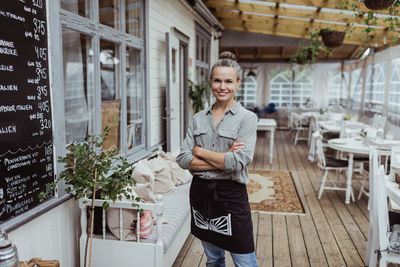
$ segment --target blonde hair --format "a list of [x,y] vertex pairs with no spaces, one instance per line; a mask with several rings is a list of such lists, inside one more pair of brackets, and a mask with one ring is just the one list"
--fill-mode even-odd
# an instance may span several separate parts
[[219,58],[212,66],[210,72],[209,77],[212,78],[213,71],[215,67],[231,67],[235,69],[237,73],[237,80],[240,80],[242,76],[242,70],[239,64],[237,63],[235,54],[229,51],[225,51],[221,53],[220,52]]

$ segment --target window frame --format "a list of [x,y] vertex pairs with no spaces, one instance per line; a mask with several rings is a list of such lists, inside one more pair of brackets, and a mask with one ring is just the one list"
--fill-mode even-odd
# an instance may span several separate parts
[[[148,2],[145,0],[141,0],[141,20],[140,22],[141,38],[126,32],[126,9],[125,0],[120,0],[119,19],[120,27],[116,29],[100,23],[99,18],[98,0],[90,0],[90,17],[84,17],[70,11],[62,9],[58,0],[58,6],[57,10],[59,17],[58,33],[60,46],[56,51],[59,56],[61,63],[57,66],[61,74],[62,78],[58,86],[63,93],[64,87],[62,45],[62,32],[64,28],[89,36],[92,40],[94,72],[94,86],[93,101],[94,105],[93,114],[93,130],[90,134],[100,134],[102,131],[102,121],[101,112],[101,93],[100,78],[101,74],[99,56],[100,58],[100,40],[112,42],[118,45],[118,52],[120,56],[119,73],[118,82],[120,85],[117,92],[117,98],[121,100],[119,128],[120,142],[120,155],[125,156],[131,162],[136,161],[148,155],[152,152],[150,145],[149,101],[150,95],[148,88],[149,78],[147,73],[149,68],[148,64],[149,52],[148,36],[149,30],[148,26],[149,12]],[[126,52],[128,48],[140,50],[140,58],[142,74],[142,78],[141,95],[143,96],[142,117],[142,144],[132,149],[128,149],[127,142],[128,135],[127,118],[127,113],[126,56]],[[66,146],[65,137],[61,134],[65,132],[64,120],[56,126],[61,128],[57,133],[57,143],[56,151],[59,151],[58,155],[65,155],[66,151]],[[62,105],[54,106],[53,112],[58,116],[65,118],[64,102]]]

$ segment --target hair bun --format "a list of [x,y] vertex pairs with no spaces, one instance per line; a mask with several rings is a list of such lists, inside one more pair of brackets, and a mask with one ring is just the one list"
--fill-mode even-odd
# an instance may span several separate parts
[[234,61],[236,61],[236,57],[235,54],[229,51],[225,51],[221,53],[220,52],[219,59],[230,59]]

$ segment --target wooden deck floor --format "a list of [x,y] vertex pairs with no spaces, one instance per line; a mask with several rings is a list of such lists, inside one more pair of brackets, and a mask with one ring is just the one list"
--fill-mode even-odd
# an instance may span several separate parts
[[[306,212],[305,215],[289,215],[269,214],[254,212],[253,217],[254,233],[257,258],[260,266],[364,266],[364,261],[368,231],[368,218],[367,201],[365,197],[348,205],[344,204],[344,191],[325,191],[319,201],[317,197],[321,173],[317,166],[307,160],[308,148],[304,141],[300,141],[296,146],[291,143],[285,131],[277,131],[275,138],[274,156],[272,164],[269,164],[269,137],[263,133],[259,133],[257,141],[255,156],[250,168],[255,169],[268,169],[287,170],[291,171]],[[199,240],[190,235],[184,245],[173,266],[190,267],[205,266],[206,257]],[[359,181],[353,179],[353,185],[355,189],[355,196],[358,196]],[[234,266],[230,256],[226,256],[227,266]]]

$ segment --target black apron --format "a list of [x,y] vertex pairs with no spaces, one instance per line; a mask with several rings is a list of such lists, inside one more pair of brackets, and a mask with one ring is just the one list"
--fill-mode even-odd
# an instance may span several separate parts
[[206,180],[195,176],[193,178],[190,190],[191,220],[191,233],[199,239],[213,244],[228,251],[239,254],[245,254],[254,252],[253,229],[251,217],[251,213],[248,201],[248,197],[246,189],[246,185],[230,180]]

